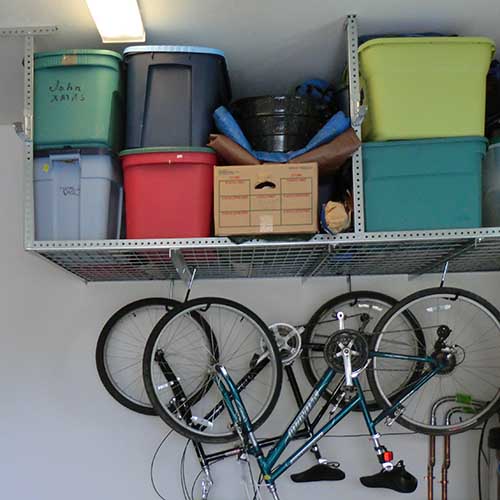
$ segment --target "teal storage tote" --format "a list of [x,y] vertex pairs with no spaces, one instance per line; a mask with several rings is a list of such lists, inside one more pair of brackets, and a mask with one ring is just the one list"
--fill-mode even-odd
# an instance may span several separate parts
[[82,147],[107,147],[116,151],[120,150],[122,134],[122,55],[108,50],[67,50],[59,52],[44,52],[35,54],[34,139],[36,149],[51,149],[65,147],[77,148]]
[[366,231],[390,231],[474,228],[481,226],[481,176],[482,162],[487,148],[487,140],[481,137],[459,138],[410,141],[376,142],[363,144],[363,161],[365,227]]
[[88,240],[115,239],[120,237],[123,206],[123,193],[121,169],[117,158],[109,150],[90,149],[58,150],[39,151],[35,153],[34,175],[35,240]]

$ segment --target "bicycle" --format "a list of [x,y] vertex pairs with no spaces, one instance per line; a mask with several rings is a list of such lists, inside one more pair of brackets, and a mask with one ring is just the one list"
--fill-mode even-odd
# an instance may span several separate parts
[[[147,415],[157,414],[145,393],[140,366],[147,338],[160,318],[181,303],[171,299],[154,297],[135,301],[123,307],[111,316],[102,329],[96,348],[96,362],[98,373],[104,386],[112,397],[128,409]],[[313,315],[306,325],[293,326],[285,323],[272,324],[269,328],[278,344],[282,363],[295,402],[300,409],[304,400],[292,365],[300,356],[304,372],[313,387],[323,367],[321,358],[325,340],[325,330],[338,321],[336,313],[339,309],[345,311],[345,325],[369,336],[381,316],[398,302],[394,298],[377,292],[367,291],[352,291],[335,297],[322,305]],[[311,450],[317,464],[302,473],[292,475],[291,479],[296,482],[323,480],[337,481],[346,478],[338,462],[326,461],[316,444]],[[195,449],[202,470],[209,471],[209,467],[225,456],[242,456],[242,450],[238,447],[215,453],[208,453],[200,443],[194,443]],[[296,439],[306,439],[313,434],[312,422],[306,418],[302,429],[297,434]],[[378,406],[367,388],[367,405],[372,409]],[[268,446],[276,442],[278,438],[268,438],[261,444]],[[323,412],[328,408],[328,396],[332,393],[326,390]],[[207,473],[202,482],[205,486],[211,483]],[[332,388],[339,382],[333,379]],[[362,385],[367,386],[367,381],[363,380]],[[209,489],[201,488],[208,494]]]
[[[147,415],[157,415],[147,396],[142,377],[142,358],[147,339],[155,325],[165,314],[181,304],[178,300],[160,297],[152,297],[134,301],[121,308],[107,320],[98,338],[95,355],[97,371],[103,385],[109,394],[119,403],[130,410]],[[336,310],[346,311],[345,323],[349,327],[370,335],[381,316],[398,302],[393,298],[381,293],[369,291],[355,291],[343,294],[328,301],[317,310],[306,325],[300,325],[296,327],[303,337],[301,358],[304,371],[309,382],[314,386],[325,368],[321,355],[325,338],[324,331],[332,322],[336,322]],[[378,407],[372,395],[368,395],[368,406],[372,409]],[[367,380],[362,380],[363,386],[368,387]],[[324,394],[329,396],[329,390]]]
[[[162,419],[180,434],[199,442],[224,442],[238,439],[245,452],[256,457],[265,483],[274,499],[278,499],[275,482],[284,472],[357,406],[361,410],[382,469],[379,473],[361,479],[366,486],[391,487],[401,492],[416,489],[416,480],[399,465],[393,465],[393,454],[382,445],[376,428],[383,420],[394,421],[417,432],[449,435],[468,430],[487,418],[499,407],[500,366],[483,364],[493,358],[492,351],[500,349],[500,313],[485,300],[467,291],[450,288],[435,288],[416,293],[397,304],[381,318],[370,341],[358,331],[345,329],[341,311],[338,317],[340,329],[332,330],[325,344],[323,353],[327,368],[302,407],[277,442],[266,455],[254,432],[268,417],[275,405],[282,379],[281,361],[277,345],[267,326],[252,312],[235,302],[216,298],[191,300],[164,316],[155,327],[146,345],[143,362],[144,383],[152,404]],[[303,423],[316,406],[336,373],[343,373],[343,380],[333,391],[328,400],[333,406],[326,423],[295,452],[278,465],[280,457]],[[479,409],[473,407],[462,422],[436,425],[428,419],[430,404],[444,396],[460,396],[462,402],[473,396],[487,403]],[[371,391],[382,410],[374,419],[370,414],[358,376],[365,371]],[[418,342],[425,355],[411,353],[415,346],[399,339],[410,332],[412,338],[425,338],[425,346]],[[407,313],[416,318],[417,324],[408,325]],[[392,345],[393,351],[380,350],[387,345]],[[196,318],[202,316],[203,326]],[[464,340],[464,330],[470,338]],[[236,326],[240,333],[235,337]]]

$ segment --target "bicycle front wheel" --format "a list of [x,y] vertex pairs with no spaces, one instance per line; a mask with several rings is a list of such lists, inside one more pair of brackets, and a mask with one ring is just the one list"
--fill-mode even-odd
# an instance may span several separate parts
[[217,375],[214,368],[218,364],[222,364],[236,384],[253,426],[256,428],[264,422],[274,408],[280,392],[282,379],[282,367],[276,344],[267,327],[260,318],[248,309],[233,301],[217,298],[201,298],[189,301],[160,320],[154,329],[146,345],[143,361],[143,372],[146,389],[152,404],[161,418],[177,432],[196,441],[217,443],[234,440],[238,437],[215,381]]
[[[482,298],[470,292],[454,288],[432,288],[415,293],[406,298],[385,314],[376,327],[372,345],[372,370],[367,371],[371,389],[382,408],[390,408],[402,399],[398,414],[398,422],[411,430],[427,434],[454,434],[466,431],[478,425],[498,409],[500,401],[500,313],[495,307]],[[410,353],[405,342],[399,342],[400,336],[408,334],[408,326],[403,320],[403,315],[409,312],[417,319],[420,332],[425,338],[427,362],[406,358]],[[412,368],[419,377],[410,379],[396,394],[392,391],[395,377],[402,372],[406,373]],[[434,369],[436,373],[424,383]]]

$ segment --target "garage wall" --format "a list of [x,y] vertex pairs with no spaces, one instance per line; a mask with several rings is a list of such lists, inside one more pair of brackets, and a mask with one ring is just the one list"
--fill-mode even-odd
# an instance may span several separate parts
[[[99,332],[106,319],[121,306],[135,299],[172,292],[170,283],[135,283],[85,284],[49,263],[23,251],[22,230],[22,144],[9,127],[0,127],[0,150],[2,154],[0,193],[1,204],[0,313],[1,323],[0,382],[2,401],[0,412],[0,488],[2,498],[26,500],[111,500],[152,500],[156,498],[149,481],[150,463],[155,449],[168,430],[160,419],[135,414],[117,404],[101,386],[94,366],[94,347]],[[214,295],[228,297],[241,302],[257,312],[267,322],[286,321],[296,325],[305,322],[324,301],[346,290],[346,279],[320,278],[302,282],[296,279],[267,280],[201,281],[195,285],[193,296]],[[277,483],[283,499],[298,500],[306,497],[359,499],[398,498],[396,493],[367,490],[359,484],[358,476],[378,472],[378,466],[366,437],[345,439],[338,435],[365,433],[360,417],[351,414],[335,431],[334,436],[320,442],[323,453],[330,459],[340,461],[348,479],[335,483],[295,485],[285,476]],[[477,498],[475,473],[478,432],[452,437],[453,464],[450,474],[450,499],[469,500]],[[172,434],[158,455],[153,473],[163,496],[169,500],[182,499],[178,472],[180,456],[185,440]],[[382,441],[407,463],[408,469],[420,479],[419,489],[407,498],[423,499],[425,494],[427,439],[419,435],[389,436]],[[418,289],[438,284],[439,277],[434,275],[409,282],[406,277],[353,278],[353,288],[378,290],[399,297]],[[448,276],[448,285],[468,288],[500,306],[499,273]],[[216,486],[212,495],[214,500],[234,500],[242,498],[238,464],[224,461],[213,469]],[[295,407],[285,386],[275,416],[261,433],[266,435],[283,429]],[[299,471],[312,465],[312,458],[306,455],[292,470]],[[193,457],[189,452],[187,463],[190,483],[195,475]],[[183,284],[176,283],[172,290],[175,298],[183,298]],[[389,429],[380,426],[380,432],[397,433],[407,431],[395,425]],[[302,381],[301,368],[296,367]]]

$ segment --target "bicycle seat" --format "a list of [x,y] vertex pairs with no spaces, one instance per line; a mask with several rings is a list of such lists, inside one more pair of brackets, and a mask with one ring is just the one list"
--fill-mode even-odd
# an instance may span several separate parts
[[339,468],[339,464],[335,462],[319,464],[313,466],[305,471],[300,473],[292,474],[291,477],[292,481],[297,482],[330,481],[334,481],[343,480],[345,477],[345,473]]
[[387,471],[383,470],[380,472],[371,476],[360,477],[360,481],[364,486],[372,488],[387,488],[402,493],[411,493],[415,491],[418,484],[418,480],[406,470],[403,461],[399,461],[392,471]]

